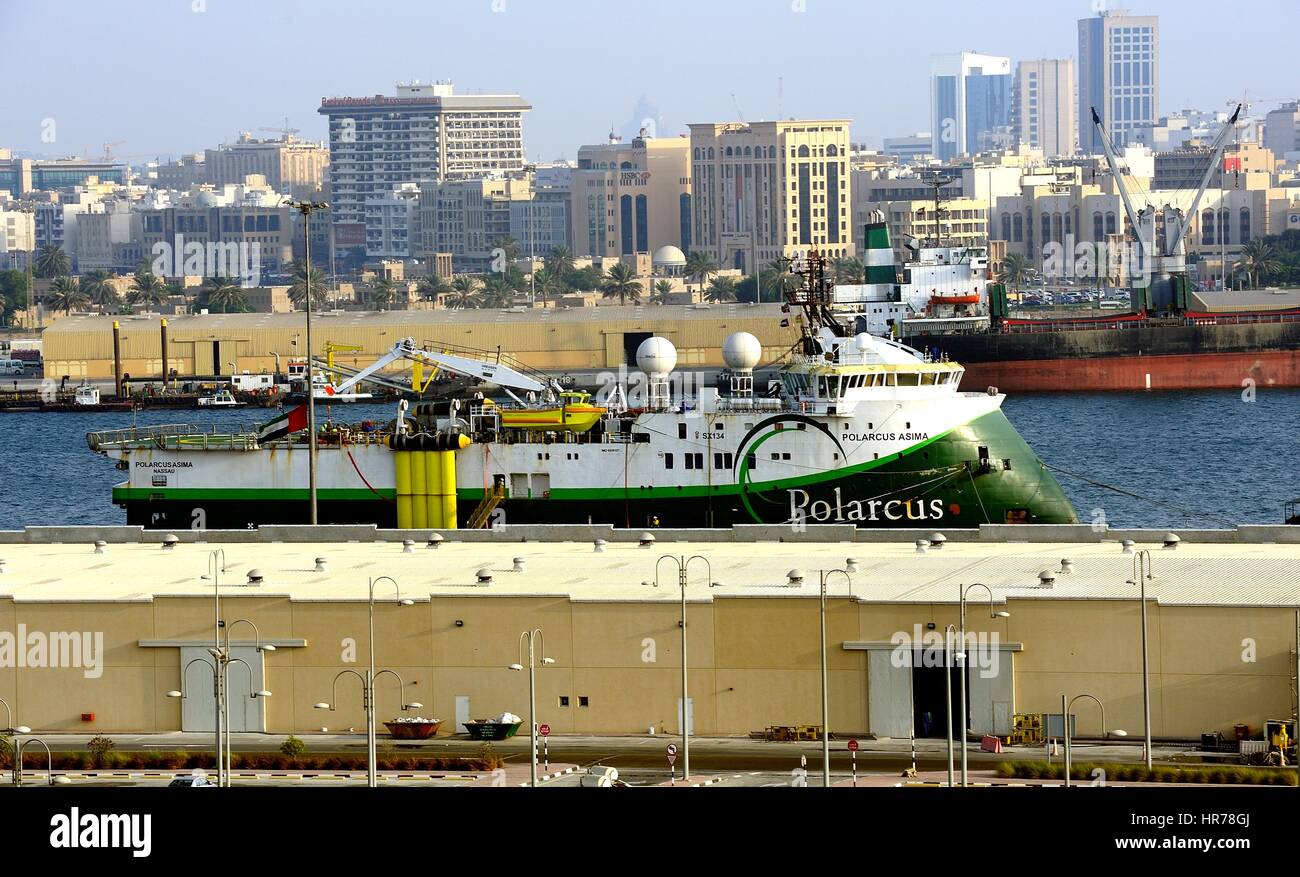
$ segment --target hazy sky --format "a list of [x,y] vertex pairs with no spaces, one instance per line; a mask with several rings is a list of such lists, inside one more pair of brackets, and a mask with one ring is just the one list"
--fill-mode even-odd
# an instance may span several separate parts
[[[50,155],[100,154],[104,142],[124,141],[114,152],[132,162],[195,151],[234,139],[239,131],[290,125],[311,139],[325,139],[324,119],[316,113],[322,96],[390,94],[396,80],[453,79],[459,92],[521,93],[534,107],[525,117],[525,143],[530,159],[573,158],[580,144],[601,142],[611,129],[632,123],[641,96],[660,113],[660,135],[682,133],[689,122],[735,120],[738,106],[747,120],[783,117],[851,117],[853,139],[878,147],[881,137],[928,130],[928,64],[931,53],[970,50],[1022,58],[1075,56],[1078,18],[1090,16],[1099,0],[930,0],[918,3],[859,0],[406,0],[0,0],[0,146]],[[1233,97],[1280,98],[1300,91],[1293,50],[1300,0],[1133,0],[1128,9],[1161,17],[1161,110],[1220,107]]]

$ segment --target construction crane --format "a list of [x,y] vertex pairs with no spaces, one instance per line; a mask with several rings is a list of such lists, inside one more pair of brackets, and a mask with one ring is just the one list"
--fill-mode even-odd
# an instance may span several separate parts
[[116,142],[104,143],[103,146],[103,154],[102,159],[104,162],[109,163],[113,161],[112,150],[116,147],[124,144],[127,141],[114,141]]
[[289,118],[285,116],[283,128],[265,127],[258,128],[259,130],[269,132],[280,133],[285,140],[295,134],[300,133],[300,129],[289,127]]
[[1212,143],[1204,172],[1187,213],[1167,205],[1164,209],[1165,247],[1157,253],[1156,208],[1135,210],[1122,174],[1110,137],[1095,108],[1091,112],[1093,124],[1097,127],[1106,159],[1116,183],[1125,210],[1138,243],[1141,265],[1150,270],[1150,279],[1145,290],[1146,309],[1167,312],[1185,310],[1187,281],[1185,237],[1187,229],[1198,208],[1201,199],[1219,165],[1230,137],[1244,107],[1240,103]]
[[733,91],[731,95],[737,114],[738,118],[741,123],[745,123],[745,118],[737,99],[736,95]]

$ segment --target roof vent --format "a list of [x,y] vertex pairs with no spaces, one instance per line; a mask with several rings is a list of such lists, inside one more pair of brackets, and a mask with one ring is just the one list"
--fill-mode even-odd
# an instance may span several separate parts
[[1122,554],[1133,554],[1135,544],[1133,540],[1126,539],[1122,541]]
[[850,557],[845,560],[845,572],[851,575],[857,573],[859,570],[857,559]]
[[1068,558],[1062,558],[1060,568],[1058,572],[1061,574],[1071,574],[1074,572],[1074,568],[1072,560]]
[[643,548],[652,547],[656,541],[656,537],[652,533],[645,531],[640,534],[639,539],[639,546]]
[[413,540],[408,539],[403,541],[403,553],[413,553],[414,548],[414,544],[415,544]]
[[515,557],[513,560],[513,572],[526,572],[525,563],[525,558],[521,557]]
[[1181,541],[1180,537],[1174,533],[1170,532],[1163,537],[1163,547],[1166,549],[1176,549]]
[[929,538],[930,543],[933,548],[937,550],[942,549],[947,540],[943,533],[935,532]]
[[1040,587],[1049,588],[1053,586],[1055,581],[1055,576],[1051,570],[1044,569],[1038,574],[1039,584]]
[[428,548],[436,549],[440,547],[445,540],[441,534],[437,533],[432,533],[426,543]]
[[165,550],[171,550],[180,542],[179,538],[173,534],[166,534],[162,540],[162,548]]
[[327,559],[324,557],[317,557],[315,560],[315,572],[326,572],[326,565]]
[[487,585],[492,583],[493,579],[491,571],[486,568],[481,568],[476,572],[477,583],[480,585]]
[[94,544],[94,554],[102,554],[106,553],[105,549],[107,544],[104,540],[96,540]]
[[918,539],[915,543],[915,550],[917,554],[927,554],[930,544],[930,543],[927,539]]
[[804,580],[804,573],[799,569],[795,568],[788,571],[787,576],[788,581],[791,586],[799,586],[803,584]]
[[250,569],[247,573],[247,581],[249,585],[259,585],[263,583],[264,579],[263,575],[260,569]]
[[607,544],[606,540],[602,539],[597,539],[594,543],[594,553],[603,553]]

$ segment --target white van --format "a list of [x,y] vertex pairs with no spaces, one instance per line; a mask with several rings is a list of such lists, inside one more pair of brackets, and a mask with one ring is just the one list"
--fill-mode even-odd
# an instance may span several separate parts
[[25,374],[25,364],[23,360],[9,359],[0,359],[0,376],[21,376]]

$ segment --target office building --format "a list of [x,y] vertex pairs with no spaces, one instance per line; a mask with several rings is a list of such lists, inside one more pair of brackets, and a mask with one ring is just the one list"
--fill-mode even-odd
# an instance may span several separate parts
[[571,249],[575,256],[604,257],[653,252],[669,244],[688,252],[692,247],[690,217],[691,187],[690,141],[685,138],[660,138],[638,137],[627,143],[615,140],[605,144],[584,146],[579,149],[577,166],[571,173],[571,185],[574,234]]
[[1300,132],[1300,103],[1290,102],[1268,113],[1265,118],[1264,146],[1272,151],[1278,161],[1300,158]]
[[848,119],[690,124],[692,217],[690,249],[712,256],[720,266],[750,272],[775,260],[805,254],[813,248],[830,258],[851,256],[855,252],[850,225],[851,187],[848,161],[850,144]]
[[960,155],[969,155],[991,148],[997,129],[1006,129],[1010,123],[1011,91],[1011,63],[1009,58],[966,52],[931,56],[931,93],[932,155],[945,162]]
[[1013,82],[1010,123],[1018,144],[1041,150],[1045,158],[1073,154],[1077,148],[1077,106],[1074,62],[1070,59],[1043,59],[1019,62]]
[[330,151],[323,144],[297,139],[286,133],[280,140],[256,140],[247,132],[243,132],[236,142],[204,151],[205,181],[215,185],[240,184],[251,174],[261,175],[274,190],[298,197],[309,196],[323,187],[330,158]]
[[1123,146],[1133,141],[1137,130],[1153,125],[1159,117],[1159,30],[1157,16],[1131,16],[1124,10],[1104,10],[1094,17],[1078,21],[1079,95],[1078,112],[1081,148],[1086,152],[1099,152],[1103,149],[1091,115],[1093,107],[1107,128],[1114,145]]
[[923,163],[933,157],[933,149],[932,136],[931,132],[921,132],[908,136],[889,138],[883,138],[882,147],[884,154],[896,159],[900,164]]

